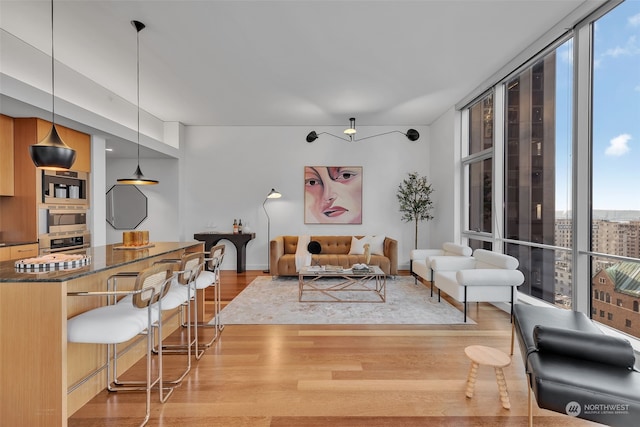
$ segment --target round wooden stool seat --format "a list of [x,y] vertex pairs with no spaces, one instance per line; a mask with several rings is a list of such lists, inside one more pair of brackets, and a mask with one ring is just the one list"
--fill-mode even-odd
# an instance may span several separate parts
[[511,359],[507,354],[495,348],[479,345],[473,345],[465,348],[465,353],[472,363],[470,369],[467,380],[466,396],[469,398],[473,397],[474,390],[477,374],[478,365],[483,365],[490,366],[494,368],[502,405],[506,409],[510,409],[510,404],[506,382],[502,368],[510,365]]

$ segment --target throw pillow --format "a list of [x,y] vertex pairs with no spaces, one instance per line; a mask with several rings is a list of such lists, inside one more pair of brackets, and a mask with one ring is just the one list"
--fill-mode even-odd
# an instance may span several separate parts
[[384,244],[385,236],[365,236],[360,239],[352,237],[351,245],[349,253],[351,255],[364,255],[364,244],[369,243],[370,247],[370,253],[378,255],[384,255]]
[[382,255],[384,255],[384,244],[385,236],[371,236],[369,241],[371,254]]
[[350,248],[349,255],[363,255],[364,253],[364,244],[369,242],[367,236],[362,237],[361,239],[357,239],[356,237],[352,236],[351,244]]

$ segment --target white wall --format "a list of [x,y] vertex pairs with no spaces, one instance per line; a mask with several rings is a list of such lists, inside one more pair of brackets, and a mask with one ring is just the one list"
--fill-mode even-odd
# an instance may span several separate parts
[[[148,217],[135,229],[140,230],[150,230],[150,241],[181,241],[178,217],[179,209],[178,195],[179,191],[179,159],[141,159],[141,168],[145,177],[160,180],[158,185],[136,186],[148,198]],[[136,164],[136,159],[112,159],[107,161],[105,187],[102,192],[97,189],[94,198],[105,197],[106,192],[116,183],[118,178],[125,178],[131,176],[135,170]],[[122,242],[122,232],[127,230],[115,230],[111,225],[107,224],[106,229],[106,244],[112,244]]]
[[[415,171],[428,176],[430,144],[428,127],[413,126],[422,134],[418,141],[411,142],[398,132],[360,142],[350,143],[323,134],[311,145],[304,140],[311,127],[221,127],[187,126],[185,130],[183,171],[184,181],[180,188],[183,193],[185,210],[180,215],[183,236],[188,240],[197,232],[206,231],[231,232],[233,219],[241,218],[245,228],[256,233],[256,238],[247,245],[247,269],[264,269],[267,265],[267,219],[262,205],[268,192],[274,187],[284,195],[281,199],[270,200],[265,204],[271,219],[271,238],[283,234],[350,235],[385,234],[399,241],[399,268],[408,268],[409,252],[413,247],[413,224],[402,223],[396,196],[397,187],[409,172]],[[350,165],[363,167],[363,225],[304,225],[303,204],[304,165]],[[225,241],[227,248],[223,269],[236,269],[236,255],[234,246]],[[358,135],[366,136],[399,129],[397,127],[372,127],[360,126]],[[341,135],[343,128],[316,128],[317,132],[326,131]],[[420,227],[420,241],[427,232],[424,222]]]
[[458,114],[452,107],[430,126],[430,144],[431,148],[429,162],[430,173],[429,177],[435,190],[433,194],[434,206],[434,220],[431,221],[430,234],[427,239],[428,245],[423,247],[439,248],[446,241],[459,242],[461,218],[460,185],[461,176],[460,167],[460,138],[459,134],[460,128]]

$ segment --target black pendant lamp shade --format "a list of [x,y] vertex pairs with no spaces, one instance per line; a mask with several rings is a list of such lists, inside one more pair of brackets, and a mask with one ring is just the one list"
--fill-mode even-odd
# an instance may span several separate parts
[[145,178],[140,167],[140,101],[139,86],[140,88],[139,79],[140,69],[139,62],[139,32],[146,27],[142,22],[134,20],[130,23],[135,27],[137,34],[137,107],[138,111],[137,132],[137,167],[134,173],[131,177],[118,179],[117,181],[119,184],[138,185],[154,185],[159,183],[159,181],[153,179]]
[[53,21],[53,0],[51,2],[51,62],[52,98],[52,129],[43,140],[29,147],[30,156],[35,166],[40,168],[54,170],[65,170],[71,168],[76,158],[76,151],[66,145],[59,135],[55,126],[55,85],[54,62]]
[[29,147],[30,156],[35,166],[45,169],[58,170],[65,170],[71,168],[76,158],[76,151],[67,146],[60,137],[54,124],[52,124],[52,128],[46,137],[38,143]]

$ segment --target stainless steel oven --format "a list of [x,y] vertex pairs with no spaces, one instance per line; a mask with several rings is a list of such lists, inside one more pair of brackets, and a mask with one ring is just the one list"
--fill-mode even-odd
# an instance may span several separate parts
[[39,240],[39,251],[41,255],[49,253],[59,252],[71,250],[84,249],[91,246],[91,237],[88,231],[82,232],[56,233],[40,235]]
[[47,209],[47,233],[71,232],[76,231],[83,231],[87,230],[87,211],[83,208],[76,208],[72,206],[61,208],[51,208]]
[[39,228],[39,248],[40,254],[91,247],[91,237],[87,222],[88,218],[88,212],[85,206],[81,205],[58,205],[56,206],[43,206],[39,211],[38,230]]

